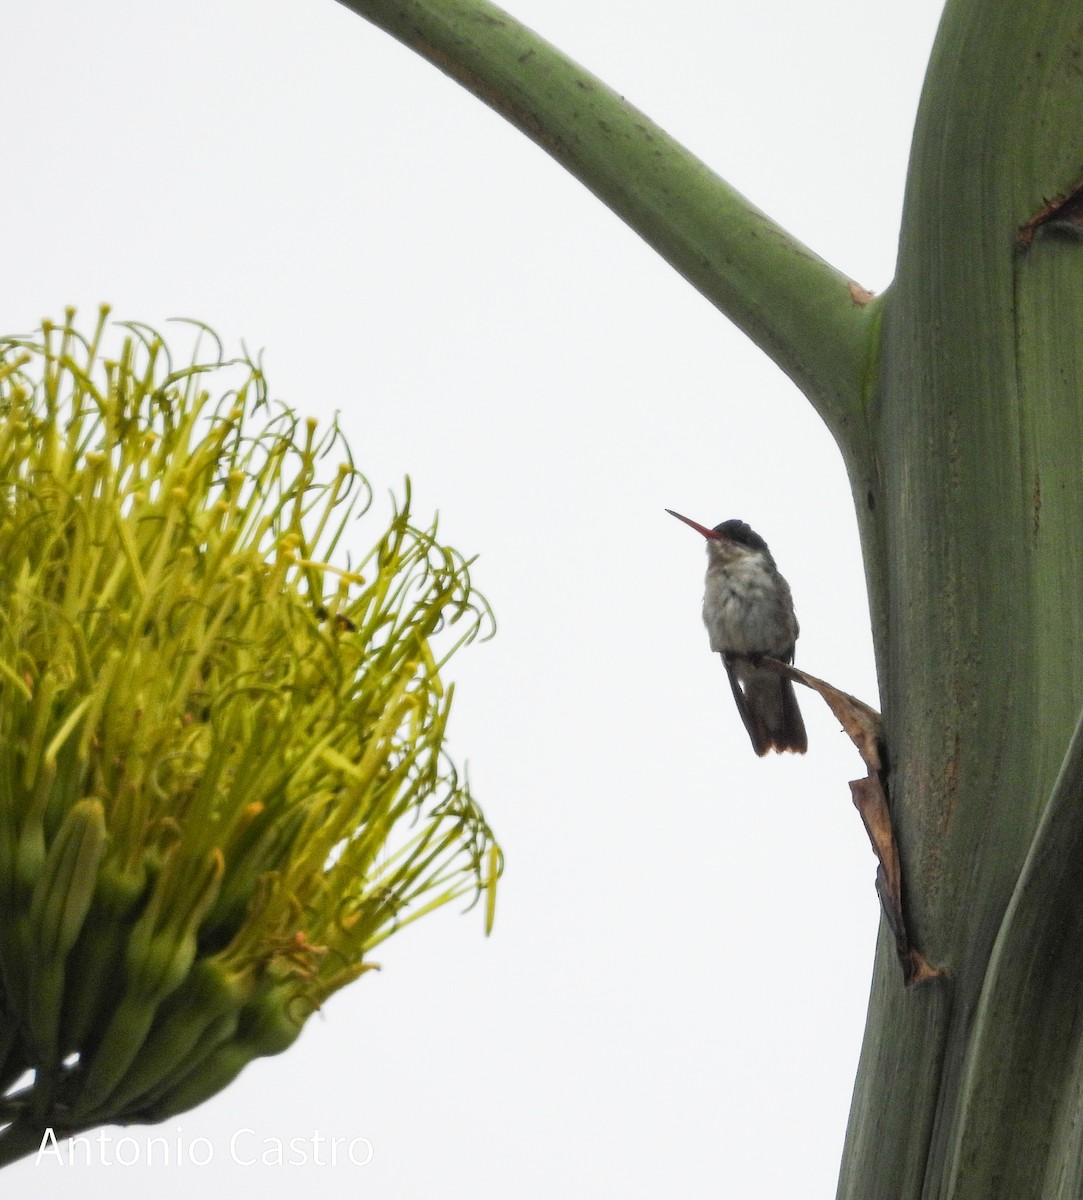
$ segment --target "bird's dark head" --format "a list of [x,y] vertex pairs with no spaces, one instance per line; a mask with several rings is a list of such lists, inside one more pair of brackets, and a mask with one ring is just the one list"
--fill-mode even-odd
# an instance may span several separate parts
[[668,513],[693,528],[708,540],[708,549],[712,558],[719,558],[725,561],[733,561],[751,554],[759,554],[771,558],[766,542],[746,523],[738,519],[730,519],[719,524],[712,528],[708,528],[677,512],[667,509]]
[[746,523],[738,519],[730,519],[715,526],[711,532],[721,539],[726,539],[746,549],[763,553],[768,551],[767,543]]

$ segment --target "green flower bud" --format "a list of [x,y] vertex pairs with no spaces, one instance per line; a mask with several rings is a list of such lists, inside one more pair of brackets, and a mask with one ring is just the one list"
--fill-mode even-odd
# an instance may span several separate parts
[[161,1120],[213,1095],[255,1057],[283,1051],[326,997],[374,966],[368,955],[390,933],[451,900],[484,894],[487,931],[502,858],[484,817],[442,748],[453,691],[440,677],[451,652],[490,628],[489,609],[472,589],[467,560],[410,521],[410,488],[368,555],[353,556],[354,518],[368,510],[370,493],[335,425],[325,432],[269,399],[259,365],[215,355],[176,367],[159,336],[131,324],[114,359],[104,356],[105,309],[91,337],[44,323],[39,338],[0,338],[0,1080],[5,1088],[30,1071],[30,1082],[0,1100],[0,1164],[36,1147],[39,1131],[74,1132],[94,1124]]

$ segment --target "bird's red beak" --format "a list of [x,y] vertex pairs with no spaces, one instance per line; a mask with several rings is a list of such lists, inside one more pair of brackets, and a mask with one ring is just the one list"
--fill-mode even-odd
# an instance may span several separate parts
[[667,509],[665,511],[694,529],[707,539],[716,540],[720,538],[720,534],[673,510]]

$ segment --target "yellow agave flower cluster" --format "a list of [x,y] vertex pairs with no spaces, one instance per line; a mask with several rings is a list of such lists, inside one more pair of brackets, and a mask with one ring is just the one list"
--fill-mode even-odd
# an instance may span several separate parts
[[[44,323],[39,337],[0,339],[0,1094],[0,1163],[36,1148],[46,1127],[58,1136],[100,1123],[158,1121],[199,1103],[229,1083],[252,1058],[285,1050],[324,999],[370,967],[368,952],[396,929],[456,897],[486,893],[487,926],[502,860],[486,820],[441,749],[452,693],[439,672],[450,651],[489,628],[488,610],[471,589],[467,561],[409,522],[409,493],[367,558],[343,569],[328,562],[371,497],[336,428],[318,439],[316,425],[269,401],[259,366],[220,354],[175,368],[160,337],[131,325],[114,359],[104,356],[105,309],[91,337]],[[347,460],[321,482],[321,461],[336,453]]]

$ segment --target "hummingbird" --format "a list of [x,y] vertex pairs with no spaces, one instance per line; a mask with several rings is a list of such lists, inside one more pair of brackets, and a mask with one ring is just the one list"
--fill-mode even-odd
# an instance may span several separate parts
[[730,519],[710,529],[668,508],[667,512],[699,532],[707,541],[708,562],[702,613],[712,651],[721,654],[736,704],[757,755],[764,756],[768,750],[806,752],[807,736],[791,680],[758,665],[764,655],[792,664],[799,627],[795,614],[790,587],[779,571],[765,541],[742,520]]

